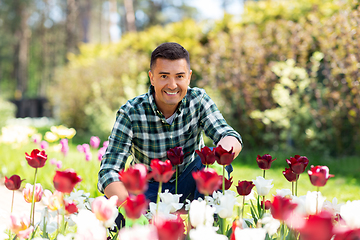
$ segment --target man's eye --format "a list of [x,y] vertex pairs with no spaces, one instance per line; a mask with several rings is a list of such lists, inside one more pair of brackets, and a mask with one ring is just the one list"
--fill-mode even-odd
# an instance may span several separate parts
[[182,75],[178,75],[178,78],[184,78],[184,76]]
[[164,79],[167,78],[167,77],[168,76],[164,75],[159,76]]

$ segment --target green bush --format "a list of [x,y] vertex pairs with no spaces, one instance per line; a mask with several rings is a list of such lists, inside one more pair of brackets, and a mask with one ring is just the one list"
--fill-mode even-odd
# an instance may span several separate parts
[[1,98],[0,99],[0,131],[2,127],[6,126],[6,123],[8,119],[15,118],[16,114],[16,105],[8,101],[6,101]]

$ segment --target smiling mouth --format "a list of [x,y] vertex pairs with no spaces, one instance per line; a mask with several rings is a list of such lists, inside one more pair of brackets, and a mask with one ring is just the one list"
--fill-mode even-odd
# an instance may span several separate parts
[[171,95],[175,95],[179,93],[180,92],[169,92],[165,91],[166,94]]

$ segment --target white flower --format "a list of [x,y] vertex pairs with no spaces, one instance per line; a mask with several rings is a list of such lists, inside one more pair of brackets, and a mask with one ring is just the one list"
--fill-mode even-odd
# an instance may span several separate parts
[[277,189],[276,191],[276,195],[279,196],[284,197],[288,197],[292,198],[292,193],[290,189],[280,189],[282,190]]
[[271,186],[272,180],[273,179],[267,180],[260,176],[259,176],[255,178],[257,179],[256,180],[252,180],[256,187],[258,195],[262,196],[266,196],[274,185],[272,184]]
[[225,235],[221,235],[216,233],[216,228],[210,226],[206,226],[200,225],[195,229],[191,229],[189,233],[189,236],[191,240],[205,240],[203,239],[210,240],[228,240],[228,239]]
[[218,213],[221,218],[228,218],[232,217],[233,213],[234,206],[236,202],[236,194],[234,191],[230,191],[228,190],[224,192],[225,194],[218,192],[219,193],[218,195],[219,203],[214,205],[214,206],[216,209],[216,213]]
[[249,195],[245,196],[245,201],[253,200],[257,200],[256,199],[254,195],[254,190],[252,189]]
[[201,202],[197,200],[193,200],[190,206],[189,214],[190,220],[191,225],[195,227],[195,228],[199,226],[212,226],[214,221],[213,215],[216,209],[208,205],[207,206],[205,201]]
[[122,228],[119,232],[119,234],[118,239],[125,240],[158,240],[158,236],[156,227],[154,225],[148,224],[150,225],[145,225],[141,226],[137,225],[131,228]]
[[247,228],[243,229],[237,228],[235,230],[235,239],[238,240],[264,240],[266,235],[266,230],[262,228]]
[[292,202],[297,204],[297,207],[295,209],[296,212],[301,215],[306,215],[305,203],[306,199],[306,195],[302,195],[304,196],[293,196],[292,201]]
[[306,214],[311,215],[313,215],[321,211],[323,205],[326,198],[321,195],[321,192],[317,192],[317,191],[312,192],[308,191],[306,197],[305,202],[305,206]]
[[150,202],[149,204],[149,208],[150,212],[145,216],[149,219],[152,219],[154,215],[155,216],[158,215],[162,217],[163,219],[170,220],[176,219],[176,215],[170,213],[171,207],[171,205],[161,202],[158,203],[158,207],[155,202]]
[[277,231],[281,224],[279,220],[273,218],[272,215],[268,214],[265,214],[261,221],[262,224],[264,224],[264,227],[263,227],[269,235],[270,236],[271,236],[278,232]]
[[74,201],[80,211],[80,209],[86,209],[84,208],[90,209],[89,199],[90,193],[86,193],[82,190],[75,190],[70,193],[70,196],[65,199],[67,202]]
[[343,218],[347,225],[349,227],[353,229],[360,228],[360,200],[355,200],[353,201],[349,201],[340,207],[340,214],[342,218]]
[[171,194],[167,188],[164,193],[160,193],[160,198],[162,203],[170,205],[170,213],[173,213],[180,209],[181,209],[184,204],[183,203],[179,203],[180,197],[183,195],[181,194]]
[[340,209],[343,204],[338,204],[338,201],[336,197],[334,197],[332,201],[333,202],[327,201],[325,201],[323,205],[323,208],[322,209],[332,213],[335,215],[340,214]]
[[88,210],[82,209],[81,211],[80,209],[78,215],[74,216],[74,221],[76,222],[77,226],[77,231],[75,236],[75,240],[85,239],[90,240],[106,240],[107,236],[106,235],[106,230],[105,228],[92,212]]

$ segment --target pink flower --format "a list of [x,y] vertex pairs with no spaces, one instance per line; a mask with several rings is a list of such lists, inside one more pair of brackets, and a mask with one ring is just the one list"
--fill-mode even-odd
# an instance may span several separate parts
[[92,153],[90,152],[86,152],[85,155],[85,159],[86,161],[90,161],[92,158]]
[[308,170],[308,174],[310,178],[311,183],[315,186],[320,187],[324,186],[327,182],[327,181],[330,177],[334,177],[334,175],[330,174],[329,173],[329,168],[326,166],[317,166],[315,167],[312,165],[310,170]]
[[68,139],[64,138],[66,139],[62,139],[61,138],[60,143],[62,146],[61,151],[64,155],[65,156],[66,156],[69,150],[68,141]]
[[138,219],[144,213],[145,213],[148,202],[144,194],[141,194],[136,196],[132,195],[128,196],[124,205],[125,213],[126,211],[126,216],[131,219]]
[[65,210],[67,214],[71,214],[76,213],[78,212],[78,208],[75,202],[71,201],[69,202],[65,202]]
[[62,208],[64,204],[63,193],[56,191],[54,193],[50,193],[52,192],[48,190],[45,190],[43,194],[43,201],[42,201],[51,211],[55,211],[60,209]]
[[132,166],[131,166],[125,171],[124,169],[119,172],[119,180],[122,182],[129,193],[136,195],[143,193],[148,189],[148,180],[147,169],[145,165],[143,164],[136,164]]
[[48,142],[44,140],[42,142],[41,140],[40,147],[40,148],[44,150],[48,148],[49,146]]
[[29,154],[25,152],[25,157],[29,165],[34,168],[41,168],[45,165],[47,158],[47,154],[46,156],[45,151],[41,151],[37,149],[33,149],[30,155]]
[[223,165],[230,165],[234,159],[235,155],[235,154],[233,151],[233,146],[230,151],[225,150],[221,145],[220,145],[215,148],[215,160],[216,160],[218,164]]
[[11,214],[10,217],[10,223],[9,227],[11,231],[17,235],[20,239],[25,239],[29,237],[30,233],[32,233],[33,232],[33,228],[34,227],[30,226],[30,219],[28,215],[24,213],[18,215],[16,214]]
[[103,147],[99,149],[98,152],[98,160],[101,161],[102,160],[102,156],[104,155],[106,151],[106,147]]
[[117,196],[113,196],[109,199],[105,199],[107,198],[100,196],[102,197],[97,197],[92,203],[92,211],[97,219],[105,223],[103,224],[107,226],[112,224],[117,216],[118,215],[117,206],[118,197]]
[[103,147],[106,148],[107,148],[108,144],[109,146],[109,141],[104,141],[103,143]]
[[210,195],[211,194],[215,191],[219,189],[222,182],[215,170],[211,168],[205,168],[207,169],[202,169],[196,172],[192,172],[192,175],[196,183],[197,188],[199,192],[206,195]]
[[[23,193],[24,198],[26,202],[30,203],[32,202],[33,194],[33,185],[32,185],[29,183],[27,183],[24,188],[22,193]],[[35,191],[34,202],[38,202],[41,201],[43,193],[43,189],[40,183],[36,183],[38,184],[35,184]]]
[[81,177],[79,177],[75,171],[71,169],[68,169],[64,171],[56,171],[56,173],[53,179],[54,186],[56,190],[65,193],[71,193],[76,184],[82,181]]
[[22,180],[23,181],[25,180],[23,179],[21,180],[20,176],[16,175],[13,175],[9,178],[8,179],[5,175],[5,186],[10,190],[18,190],[20,188]]
[[90,139],[90,146],[93,148],[97,149],[99,147],[100,143],[101,142],[99,137],[95,136],[92,136]]
[[152,170],[152,175],[155,180],[155,181],[160,182],[167,183],[171,178],[175,171],[176,170],[172,170],[172,165],[170,161],[171,160],[165,160],[167,161],[163,162],[158,159],[155,159],[151,160],[150,166]]

